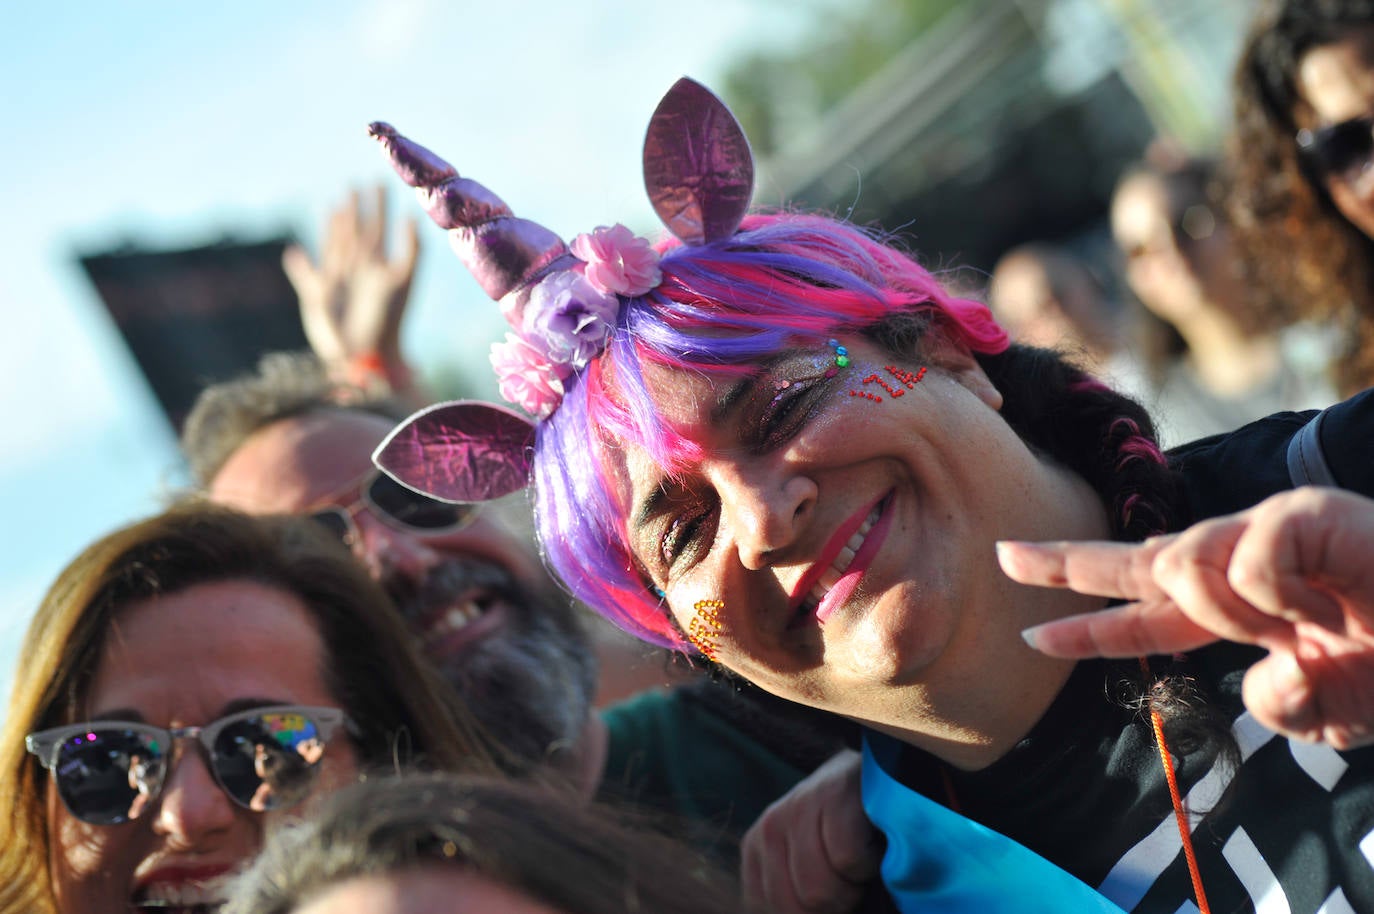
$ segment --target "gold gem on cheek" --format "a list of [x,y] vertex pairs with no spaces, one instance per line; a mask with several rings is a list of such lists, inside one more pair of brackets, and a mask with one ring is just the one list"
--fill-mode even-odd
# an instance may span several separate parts
[[694,614],[686,630],[687,638],[703,656],[712,661],[716,661],[717,643],[716,639],[723,627],[720,617],[720,610],[724,605],[723,601],[711,599],[697,601],[694,605]]

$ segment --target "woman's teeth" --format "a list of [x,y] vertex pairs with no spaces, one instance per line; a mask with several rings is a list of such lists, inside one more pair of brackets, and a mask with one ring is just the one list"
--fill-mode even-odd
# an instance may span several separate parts
[[171,912],[186,909],[208,910],[223,904],[226,892],[223,879],[218,879],[202,884],[191,883],[179,884],[160,883],[150,887],[143,892],[141,897],[133,902],[134,908],[152,911]]
[[830,566],[817,579],[803,603],[803,607],[808,613],[814,611],[824,597],[838,582],[847,570],[881,513],[880,506],[876,506],[838,553]]

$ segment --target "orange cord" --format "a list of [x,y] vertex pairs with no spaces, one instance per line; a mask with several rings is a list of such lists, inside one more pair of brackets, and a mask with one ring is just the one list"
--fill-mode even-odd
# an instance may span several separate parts
[[[1151,719],[1158,749],[1164,770],[1173,808],[1192,882],[1196,901],[1201,914],[1212,914],[1207,901],[1191,837],[1191,831],[1178,786],[1175,768],[1166,743],[1163,726],[1163,720],[1158,711],[1151,709]],[[1145,658],[1140,658],[1142,669],[1148,674],[1149,668]]]
[[[1159,712],[1151,709],[1151,722],[1169,790],[1172,805],[1191,879],[1196,903],[1201,914],[1212,914],[1206,897],[1191,835],[1191,831],[1178,787],[1176,771],[1166,743],[1163,726],[1163,719]],[[953,783],[947,768],[941,764],[940,769],[950,809],[962,815]],[[1150,672],[1147,660],[1141,656],[1139,660],[1142,669],[1148,676]]]

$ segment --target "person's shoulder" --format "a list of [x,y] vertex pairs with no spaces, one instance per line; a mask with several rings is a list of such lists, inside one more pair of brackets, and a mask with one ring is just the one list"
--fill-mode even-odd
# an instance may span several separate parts
[[1322,453],[1334,479],[1339,487],[1374,497],[1374,387],[1354,395],[1322,411],[1317,431]]
[[1292,486],[1287,461],[1288,443],[1318,413],[1314,410],[1277,413],[1246,424],[1231,432],[1213,435],[1171,448],[1166,455],[1169,463],[1180,479],[1187,510],[1184,524],[1246,509],[1267,497]]
[[612,747],[622,746],[643,751],[647,746],[672,747],[686,741],[698,740],[709,734],[713,742],[748,739],[748,734],[737,725],[734,691],[728,686],[707,679],[686,684],[643,692],[601,709],[600,713],[608,728]]
[[1166,454],[1170,465],[1180,476],[1192,522],[1249,508],[1263,499],[1294,486],[1289,467],[1289,446],[1296,435],[1310,424],[1337,486],[1374,497],[1374,387],[1322,409],[1279,412],[1246,424],[1230,432],[1205,437],[1170,449]]
[[610,731],[612,751],[645,752],[647,746],[656,746],[660,752],[674,751],[674,747],[709,746],[719,754],[763,757],[808,772],[852,741],[857,743],[856,727],[843,719],[772,696],[748,684],[725,678],[703,678],[696,681],[633,697],[600,711]]
[[642,738],[647,734],[663,727],[674,727],[689,708],[683,700],[679,689],[655,689],[642,692],[600,709],[599,713],[609,729],[612,740]]

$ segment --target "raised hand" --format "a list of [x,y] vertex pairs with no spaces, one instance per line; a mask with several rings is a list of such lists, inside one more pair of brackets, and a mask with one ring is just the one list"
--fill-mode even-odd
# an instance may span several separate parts
[[1197,524],[1182,533],[1133,544],[1095,542],[999,543],[998,551],[1003,570],[1016,581],[1131,601],[1106,610],[1057,620],[1026,630],[1026,641],[1044,653],[1062,657],[1119,657],[1187,651],[1220,639],[1261,645],[1270,652],[1245,675],[1243,695],[1248,708],[1261,723],[1288,736],[1309,741],[1322,740],[1339,749],[1374,743],[1374,500],[1342,490],[1306,487],[1276,495],[1247,511]]
[[313,350],[339,380],[361,384],[383,379],[399,392],[409,387],[410,374],[400,351],[400,330],[419,254],[418,229],[414,219],[407,219],[401,249],[394,258],[387,253],[387,192],[384,183],[374,188],[371,205],[366,212],[356,191],[331,215],[317,264],[300,244],[288,247],[283,255],[283,267],[299,296],[303,327]]

